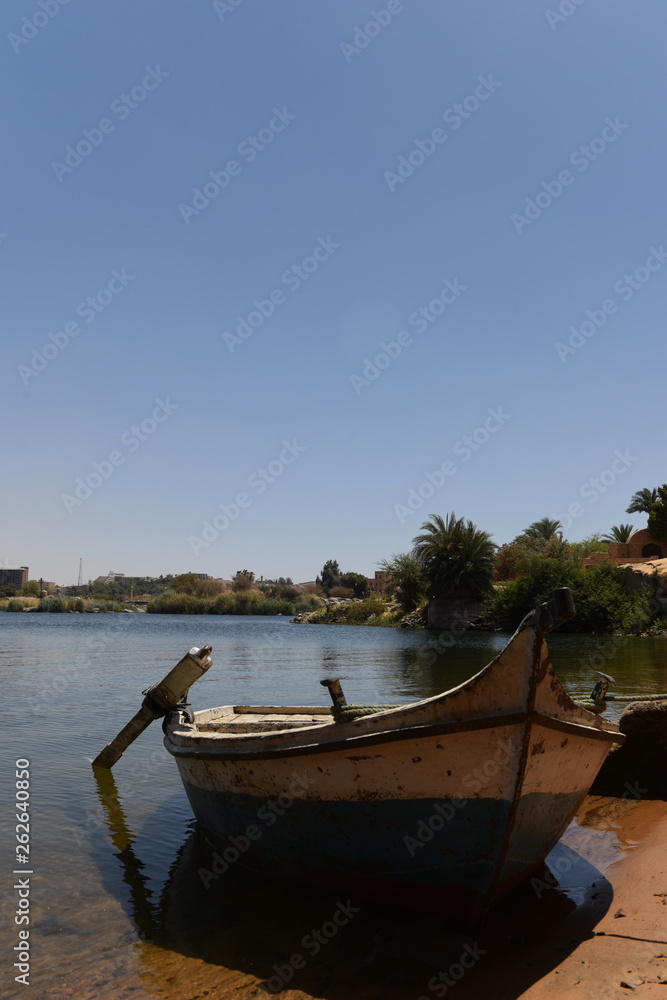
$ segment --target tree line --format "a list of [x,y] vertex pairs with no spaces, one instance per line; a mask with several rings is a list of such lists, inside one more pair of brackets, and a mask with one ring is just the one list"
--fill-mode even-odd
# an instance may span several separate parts
[[[625,585],[624,571],[614,563],[604,561],[585,572],[581,567],[582,559],[597,551],[606,553],[609,541],[627,541],[634,528],[629,524],[615,525],[606,535],[594,534],[579,542],[569,542],[564,536],[560,521],[545,517],[533,522],[508,544],[497,547],[489,534],[470,521],[451,512],[445,517],[433,514],[422,524],[420,532],[412,541],[412,549],[381,561],[380,566],[386,572],[387,592],[393,594],[405,612],[410,612],[433,598],[445,598],[479,602],[483,607],[482,620],[514,628],[531,608],[548,599],[558,586],[571,586],[578,609],[578,616],[568,628],[574,631],[642,631],[649,627],[667,627],[655,598],[658,587],[657,574],[647,578],[644,588],[631,593]],[[638,490],[631,499],[627,513],[648,513],[648,531],[658,541],[667,543],[667,483],[655,489]]]

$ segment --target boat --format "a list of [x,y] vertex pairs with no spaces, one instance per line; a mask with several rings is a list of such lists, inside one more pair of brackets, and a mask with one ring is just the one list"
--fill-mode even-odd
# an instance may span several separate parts
[[338,680],[326,680],[334,703],[331,707],[225,706],[192,713],[183,705],[167,713],[163,724],[165,749],[175,758],[191,807],[213,846],[210,869],[199,874],[213,881],[237,862],[263,872],[291,878],[363,900],[441,914],[450,925],[472,932],[480,926],[487,912],[515,886],[539,869],[576,813],[612,746],[625,741],[616,724],[574,703],[559,682],[550,661],[545,634],[575,614],[571,591],[564,587],[526,617],[500,654],[476,675],[453,689],[408,705],[347,707]]

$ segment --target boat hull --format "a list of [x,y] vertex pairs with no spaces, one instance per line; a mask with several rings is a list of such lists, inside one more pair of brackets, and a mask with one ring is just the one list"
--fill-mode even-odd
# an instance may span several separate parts
[[543,861],[569,824],[607,752],[608,742],[601,740],[591,758],[589,733],[566,733],[540,725],[533,725],[521,800],[513,815],[513,792],[521,762],[525,723],[396,741],[360,752],[341,750],[284,759],[209,762],[179,757],[178,766],[194,814],[202,821],[218,853],[211,863],[224,870],[237,861],[268,872],[374,899],[378,902],[440,911],[458,926],[473,926],[484,911]]
[[213,844],[210,869],[199,873],[204,881],[217,878],[235,863],[395,905],[439,911],[454,925],[470,930],[479,924],[488,908],[540,865],[562,835],[588,791],[611,746],[624,740],[617,727],[572,703],[552,670],[544,637],[546,605],[528,617],[497,659],[464,685],[425,701],[337,724],[328,719],[283,715],[271,730],[270,714],[241,727],[246,712],[306,712],[302,709],[218,709],[198,714],[193,725],[174,715],[167,723],[165,745],[175,758],[194,813],[204,825]]

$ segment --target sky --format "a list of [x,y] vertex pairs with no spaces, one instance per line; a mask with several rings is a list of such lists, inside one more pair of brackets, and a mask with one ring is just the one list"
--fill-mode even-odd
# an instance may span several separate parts
[[646,517],[624,513],[634,491],[666,481],[661,389],[667,278],[664,152],[667,123],[663,70],[667,9],[657,0],[562,0],[559,5],[526,0],[415,0],[261,3],[256,0],[115,0],[5,0],[0,17],[4,147],[0,244],[4,421],[0,566],[29,565],[31,577],[75,584],[82,558],[84,580],[112,571],[138,576],[194,571],[227,578],[245,567],[259,576],[313,580],[326,560],[371,576],[383,557],[406,550],[430,513],[468,517],[502,545],[542,516],[560,518],[571,541]]

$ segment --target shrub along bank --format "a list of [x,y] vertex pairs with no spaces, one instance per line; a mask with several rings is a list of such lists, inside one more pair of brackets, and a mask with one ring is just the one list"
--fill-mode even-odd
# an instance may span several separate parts
[[85,600],[81,598],[62,596],[57,595],[44,598],[38,600],[34,598],[12,598],[5,602],[0,602],[0,611],[15,612],[22,612],[26,609],[34,613],[111,612],[119,612],[125,610],[125,606],[122,602],[102,600]]
[[330,605],[311,613],[307,619],[307,624],[336,624],[369,625],[399,627],[400,621],[406,613],[399,609],[389,609],[384,601],[379,597],[374,596],[364,600]]
[[169,590],[158,596],[148,604],[146,612],[156,614],[208,614],[231,615],[294,615],[311,611],[321,606],[321,601],[311,595],[298,592],[293,596],[269,596],[258,589],[218,594],[215,598],[205,597]]
[[550,599],[555,588],[571,587],[577,613],[575,618],[560,627],[559,632],[582,633],[612,633],[637,634],[666,627],[667,623],[654,597],[654,589],[650,581],[641,591],[631,591],[625,586],[625,571],[613,563],[602,563],[597,567],[584,570],[565,561],[539,556],[519,579],[511,580],[499,585],[487,602],[481,623],[514,630],[526,614],[538,605]]

